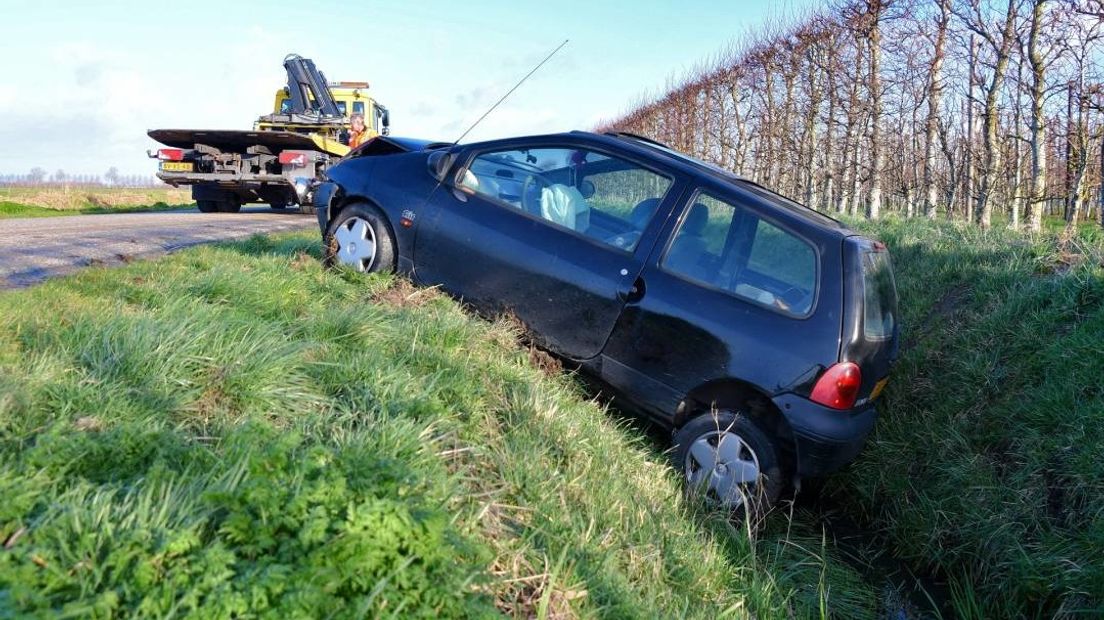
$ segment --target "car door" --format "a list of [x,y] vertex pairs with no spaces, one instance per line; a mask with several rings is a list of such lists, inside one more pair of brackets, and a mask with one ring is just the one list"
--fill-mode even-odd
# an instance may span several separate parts
[[579,144],[516,143],[468,152],[459,170],[427,204],[429,218],[419,229],[414,252],[415,274],[420,283],[440,285],[488,314],[508,313],[520,320],[537,343],[560,355],[577,360],[592,358],[601,351],[627,299],[631,297],[647,249],[640,246],[654,242],[656,214],[669,213],[673,177],[618,156]]
[[830,364],[838,351],[839,287],[819,287],[823,256],[838,260],[838,241],[828,237],[809,236],[780,215],[765,208],[754,194],[715,183],[689,189],[675,216],[670,217],[661,238],[641,274],[649,294],[626,308],[602,355],[602,376],[612,385],[636,398],[649,412],[668,419],[680,401],[693,388],[715,380],[737,378],[773,394],[813,377],[816,359]]

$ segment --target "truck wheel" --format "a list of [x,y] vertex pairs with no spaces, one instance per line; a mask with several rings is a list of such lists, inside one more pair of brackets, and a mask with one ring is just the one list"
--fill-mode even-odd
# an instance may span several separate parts
[[330,224],[324,239],[325,253],[324,263],[328,267],[342,264],[361,272],[380,272],[389,273],[394,271],[396,262],[396,245],[393,233],[385,217],[375,208],[365,204],[353,204],[344,208]]
[[211,213],[219,211],[219,203],[215,201],[209,200],[197,200],[197,206],[200,212],[205,213]]
[[754,526],[760,522],[780,496],[784,483],[777,445],[754,421],[740,412],[718,411],[697,416],[675,433],[675,462],[684,475],[688,495],[693,498],[704,499],[707,503],[731,512],[733,516],[747,517],[748,523]]
[[240,212],[242,205],[239,199],[235,198],[227,200],[219,201],[219,206],[218,210],[221,212],[230,213],[235,213]]

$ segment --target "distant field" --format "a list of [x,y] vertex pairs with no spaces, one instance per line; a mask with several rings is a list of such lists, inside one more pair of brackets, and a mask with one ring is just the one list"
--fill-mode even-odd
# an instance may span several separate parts
[[181,208],[189,208],[194,205],[188,189],[177,189],[166,186],[155,188],[124,188],[76,187],[67,189],[58,187],[0,187],[0,218],[25,217],[43,217],[84,213],[102,213]]

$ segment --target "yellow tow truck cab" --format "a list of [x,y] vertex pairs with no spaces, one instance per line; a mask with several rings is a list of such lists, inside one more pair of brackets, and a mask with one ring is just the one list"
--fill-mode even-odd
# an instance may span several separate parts
[[[342,81],[327,83],[328,89],[344,121],[344,126],[348,127],[348,120],[354,114],[360,114],[364,118],[366,129],[371,137],[387,133],[387,123],[388,111],[367,94],[368,82]],[[260,119],[253,125],[256,130],[285,130],[295,131],[300,129],[314,132],[318,132],[318,126],[314,124],[300,126],[293,123],[275,123]],[[290,114],[293,104],[288,86],[275,91],[273,114]],[[311,104],[315,103],[311,97]],[[338,155],[345,154],[338,151]]]

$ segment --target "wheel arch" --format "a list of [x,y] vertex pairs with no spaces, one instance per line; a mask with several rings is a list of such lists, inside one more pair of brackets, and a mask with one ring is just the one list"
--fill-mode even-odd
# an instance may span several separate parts
[[677,429],[681,427],[696,415],[714,410],[728,410],[739,411],[758,423],[764,431],[773,434],[778,440],[783,450],[792,453],[794,446],[793,431],[781,410],[777,407],[768,394],[751,383],[733,378],[708,381],[690,390],[677,407],[672,426]]

